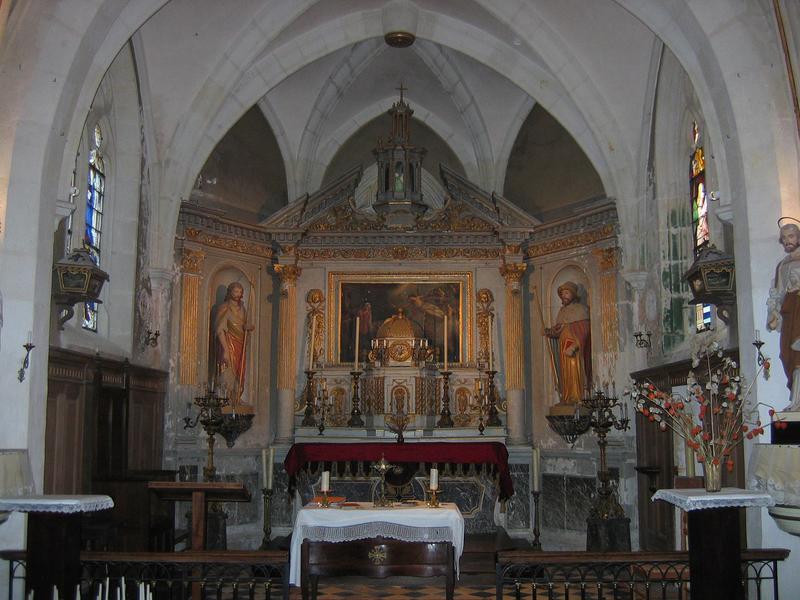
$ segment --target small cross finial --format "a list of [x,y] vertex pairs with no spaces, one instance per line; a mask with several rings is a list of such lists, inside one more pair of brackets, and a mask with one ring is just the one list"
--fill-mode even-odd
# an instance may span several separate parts
[[406,92],[408,88],[405,88],[402,82],[398,88],[395,88],[400,91],[400,102],[403,102],[403,94],[405,90]]

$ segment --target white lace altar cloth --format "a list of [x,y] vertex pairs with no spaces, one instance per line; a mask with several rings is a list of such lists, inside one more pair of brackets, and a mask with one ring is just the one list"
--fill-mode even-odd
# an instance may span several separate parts
[[755,444],[750,456],[748,486],[755,490],[769,493],[775,500],[777,504],[793,506],[800,506],[800,447],[792,445],[776,444]]
[[456,573],[458,577],[460,557],[463,551],[465,525],[464,518],[454,503],[441,503],[439,508],[430,508],[422,504],[417,506],[403,505],[381,508],[376,508],[369,502],[358,503],[347,503],[353,506],[322,508],[315,505],[308,505],[299,511],[295,520],[290,553],[290,584],[299,586],[301,566],[301,546],[304,539],[315,541],[343,542],[380,536],[411,542],[449,542],[453,543]]
[[768,493],[756,492],[739,488],[723,488],[718,492],[708,492],[703,489],[660,489],[652,496],[651,501],[664,500],[686,511],[734,507],[767,507],[775,505],[775,501]]
[[6,511],[46,513],[75,513],[92,512],[111,508],[115,505],[113,501],[108,495],[32,495],[9,498],[0,498],[0,511]]

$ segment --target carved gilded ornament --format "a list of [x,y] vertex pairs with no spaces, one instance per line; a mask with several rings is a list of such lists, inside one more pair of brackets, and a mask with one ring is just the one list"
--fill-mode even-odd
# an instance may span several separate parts
[[478,362],[488,363],[490,324],[494,311],[494,298],[492,293],[489,289],[483,288],[477,292],[477,323],[479,343],[478,352]]
[[181,269],[184,274],[199,274],[202,272],[204,261],[206,255],[204,251],[185,248],[183,250],[181,261]]
[[511,292],[516,294],[520,292],[521,288],[521,281],[527,268],[527,263],[504,263],[500,268],[500,275],[504,278],[507,287]]
[[549,240],[529,247],[527,253],[527,257],[532,258],[538,257],[581,246],[585,246],[610,237],[614,234],[615,228],[615,224],[606,224],[599,228],[590,231],[577,234],[569,237],[553,240]]
[[249,255],[253,255],[268,258],[273,257],[273,250],[264,245],[241,240],[217,236],[209,234],[201,230],[193,228],[186,228],[185,233],[187,239],[197,242],[205,246],[227,250]]
[[600,267],[601,271],[606,271],[615,269],[618,265],[619,252],[617,247],[612,247],[608,248],[597,248],[592,250],[592,253],[596,258]]
[[302,273],[302,269],[296,265],[275,264],[273,266],[276,273],[279,277],[281,281],[282,287],[291,286],[295,285],[297,280]]
[[520,244],[507,244],[504,249],[505,254],[509,255],[512,254],[521,254],[522,248]]
[[448,231],[459,232],[490,232],[494,230],[494,224],[480,218],[471,213],[468,206],[464,202],[451,200],[444,208],[438,211],[429,219],[421,218],[417,220],[416,227],[417,231],[429,231],[444,232]]
[[380,216],[374,216],[357,210],[349,201],[348,203],[334,206],[319,219],[311,223],[307,230],[311,232],[353,232],[378,231],[386,229],[384,221]]
[[[308,342],[307,347],[313,350],[313,356],[312,365],[316,365],[324,354],[324,322],[325,298],[321,289],[313,289],[308,292],[306,297],[307,307],[307,318],[306,318]],[[314,339],[310,340],[313,329]]]

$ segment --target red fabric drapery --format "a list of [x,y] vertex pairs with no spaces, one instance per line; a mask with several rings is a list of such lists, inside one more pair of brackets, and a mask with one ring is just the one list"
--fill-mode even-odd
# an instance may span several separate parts
[[496,442],[425,442],[400,444],[393,443],[299,443],[292,446],[285,459],[284,466],[290,477],[294,477],[305,465],[312,462],[357,461],[379,461],[382,456],[391,463],[427,462],[432,463],[490,464],[494,466],[499,476],[500,499],[508,499],[513,493],[513,486],[508,465],[508,452],[504,444]]

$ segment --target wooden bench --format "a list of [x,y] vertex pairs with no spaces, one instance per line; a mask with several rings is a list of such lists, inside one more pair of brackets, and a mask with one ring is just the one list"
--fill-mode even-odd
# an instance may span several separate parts
[[301,588],[303,600],[316,600],[319,576],[363,576],[381,578],[393,576],[415,576],[420,577],[445,576],[446,600],[452,600],[454,592],[454,550],[451,542],[410,542],[381,537],[339,543],[304,540],[301,549]]

